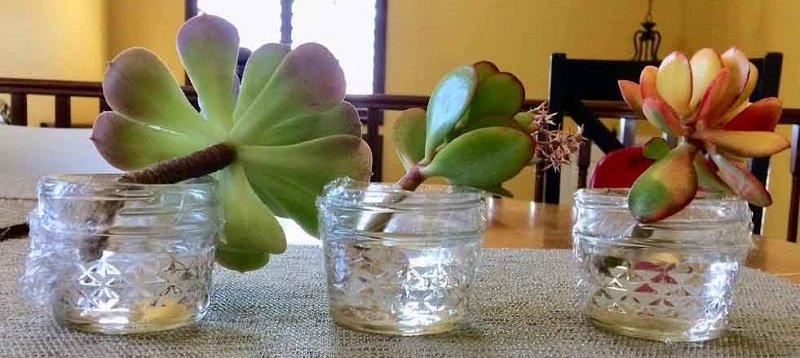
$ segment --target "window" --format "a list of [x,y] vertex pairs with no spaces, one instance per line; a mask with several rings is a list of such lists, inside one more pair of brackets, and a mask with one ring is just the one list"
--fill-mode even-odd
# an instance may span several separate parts
[[[237,27],[240,37],[240,46],[253,50],[266,43],[273,42],[282,42],[293,46],[307,42],[317,42],[327,46],[339,60],[345,74],[349,94],[369,94],[382,91],[383,76],[382,65],[378,66],[380,70],[375,72],[377,62],[382,61],[383,54],[376,54],[375,49],[384,47],[376,45],[376,2],[381,0],[231,0],[196,0],[187,2],[187,16],[202,13],[214,14],[225,18]],[[377,82],[375,76],[382,77]]]

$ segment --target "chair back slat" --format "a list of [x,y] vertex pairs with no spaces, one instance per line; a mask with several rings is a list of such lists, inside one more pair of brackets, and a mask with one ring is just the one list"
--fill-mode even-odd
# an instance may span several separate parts
[[55,95],[55,112],[54,127],[59,128],[70,128],[72,123],[71,122],[71,100],[70,96],[66,95]]
[[27,94],[23,93],[10,93],[11,101],[10,105],[11,107],[11,120],[13,125],[17,125],[26,126],[28,121],[27,120],[28,109],[27,102]]

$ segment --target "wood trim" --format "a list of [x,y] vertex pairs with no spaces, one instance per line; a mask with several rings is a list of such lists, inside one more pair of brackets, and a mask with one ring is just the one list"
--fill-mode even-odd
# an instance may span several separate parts
[[59,128],[70,128],[72,123],[71,118],[71,97],[67,95],[55,95],[55,110],[54,127]]
[[15,125],[20,125],[25,126],[28,124],[27,117],[28,112],[27,99],[27,94],[18,92],[11,92],[10,107],[11,105],[11,123]]
[[198,1],[196,0],[185,0],[185,12],[184,10],[185,20],[186,20],[190,19],[198,14]]

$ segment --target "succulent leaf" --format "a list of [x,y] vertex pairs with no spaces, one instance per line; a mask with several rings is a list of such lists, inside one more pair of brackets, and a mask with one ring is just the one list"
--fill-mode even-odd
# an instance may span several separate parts
[[[225,240],[218,245],[217,254],[218,261],[227,268],[242,271],[251,270],[260,267],[261,257],[271,254],[284,252],[286,248],[286,241],[282,228],[272,212],[259,198],[253,191],[241,165],[235,164],[225,169],[218,174],[220,184],[219,188],[222,207],[225,214]],[[243,253],[250,257],[255,259],[242,259]]]
[[656,88],[660,96],[681,118],[685,116],[689,113],[689,105],[692,95],[692,72],[690,67],[689,60],[683,53],[676,51],[668,55],[661,63],[658,69],[656,80]]
[[234,124],[230,136],[232,140],[245,144],[255,144],[263,131],[284,121],[297,117],[303,117],[309,114],[328,111],[339,104],[345,98],[345,81],[343,72],[336,59],[324,46],[314,43],[306,43],[297,47],[287,55],[275,71],[270,80],[249,107]]
[[324,112],[318,112],[292,118],[284,121],[263,131],[259,136],[255,137],[250,141],[253,145],[266,146],[280,146],[300,143],[318,138],[342,134],[357,136],[361,136],[361,122],[357,110],[349,102],[341,102],[331,109]]
[[742,91],[734,102],[731,108],[737,108],[742,104],[748,101],[757,84],[758,76],[758,69],[753,63],[748,61],[748,73],[746,82],[744,87]]
[[654,160],[658,160],[668,155],[671,149],[668,144],[663,138],[659,137],[654,137],[647,142],[643,147],[643,154],[646,158]]
[[745,54],[733,46],[721,55],[721,60],[724,67],[730,71],[730,78],[728,86],[721,102],[723,109],[729,108],[744,91],[748,78],[748,74],[750,67],[750,63]]
[[219,17],[206,15],[201,15],[188,20],[178,32],[177,46],[180,57],[193,86],[197,92],[199,105],[205,118],[225,130],[229,129],[232,123],[232,117],[235,101],[231,94],[233,89],[231,78],[235,72],[238,57],[239,37],[236,28],[229,22]]
[[656,80],[658,71],[658,67],[647,65],[642,71],[640,75],[640,79],[639,83],[641,94],[642,99],[651,98],[660,98],[656,85]]
[[784,137],[778,134],[772,132],[752,131],[705,130],[696,132],[691,136],[702,141],[709,143],[723,151],[737,156],[750,158],[770,156],[790,147],[791,143]]
[[478,84],[472,99],[468,115],[468,123],[482,118],[489,115],[504,116],[510,117],[519,112],[525,98],[525,92],[522,83],[512,74],[505,72],[500,72],[490,76]]
[[237,149],[237,160],[242,166],[251,185],[258,196],[271,208],[279,208],[280,212],[296,220],[303,229],[314,236],[317,231],[317,213],[314,202],[326,183],[338,177],[349,176],[355,179],[365,181],[370,178],[371,151],[365,142],[358,137],[347,135],[335,135],[286,146],[259,146],[243,145]]
[[482,61],[476,62],[473,66],[477,73],[478,82],[479,84],[489,77],[495,74],[500,72],[499,68],[493,63],[489,61]]
[[711,156],[713,160],[719,168],[719,177],[738,195],[753,204],[762,207],[770,206],[772,202],[771,196],[762,183],[746,169],[741,167],[730,161],[720,154],[712,152]]
[[494,188],[514,176],[531,161],[534,151],[534,142],[530,136],[518,130],[504,127],[489,127],[468,132],[456,138],[441,149],[429,164],[419,171],[426,177],[444,177],[454,184],[484,188]]
[[395,121],[393,126],[392,139],[401,161],[405,169],[408,170],[421,161],[425,155],[425,144],[426,114],[424,110],[417,108],[411,108],[402,112]]
[[179,157],[204,148],[211,144],[204,142],[203,138],[167,130],[162,128],[131,120],[115,112],[106,111],[101,113],[97,118],[93,127],[91,139],[102,157],[112,165],[123,170],[139,169],[155,163]]
[[726,105],[723,103],[725,95],[729,86],[730,76],[730,72],[727,68],[722,68],[707,87],[698,105],[695,117],[695,122],[701,123],[706,127],[712,127],[718,122],[719,118],[727,109]]
[[641,89],[639,85],[631,81],[625,80],[619,80],[618,83],[622,97],[628,106],[635,111],[642,114],[642,96]]
[[692,97],[690,103],[690,109],[692,110],[696,108],[710,83],[715,78],[717,74],[723,67],[720,57],[713,49],[705,48],[696,52],[691,58],[690,63],[692,74]]
[[669,134],[673,136],[682,136],[686,135],[686,131],[681,122],[679,117],[667,103],[660,99],[650,97],[644,99],[642,108],[645,116],[651,124],[661,131]]
[[724,130],[735,131],[762,131],[773,132],[780,118],[782,111],[781,101],[777,98],[776,97],[765,98],[751,104],[745,108],[724,125]]
[[477,72],[473,66],[462,66],[446,74],[434,90],[430,98],[426,115],[427,120],[426,129],[426,139],[425,158],[431,159],[434,151],[450,133],[469,107],[477,86]]
[[243,73],[240,93],[233,114],[234,121],[236,121],[243,115],[258,96],[269,81],[277,68],[290,51],[290,47],[286,45],[270,43],[262,46],[252,53],[247,62]]
[[190,103],[167,67],[155,54],[145,48],[130,48],[120,53],[110,63],[105,73],[102,86],[105,99],[112,109],[125,117],[142,123],[146,123],[167,130],[211,138],[223,138],[222,131],[206,125],[203,119]]
[[693,164],[698,177],[698,184],[700,188],[707,191],[725,193],[731,193],[731,191],[723,181],[715,174],[717,171],[716,166],[708,161],[703,154],[698,152],[694,159]]
[[697,175],[692,163],[697,152],[696,148],[687,144],[682,144],[675,148],[665,157],[655,163],[642,174],[633,185],[629,193],[628,199],[629,207],[634,217],[642,223],[651,223],[673,215],[682,209],[693,200],[697,191]]

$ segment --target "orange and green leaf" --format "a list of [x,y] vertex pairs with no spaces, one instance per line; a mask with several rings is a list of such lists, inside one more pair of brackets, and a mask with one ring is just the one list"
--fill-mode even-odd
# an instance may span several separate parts
[[643,223],[651,223],[668,217],[681,210],[692,201],[696,194],[698,187],[697,175],[692,163],[697,150],[694,146],[683,144],[674,149],[665,157],[655,163],[638,178],[631,189],[628,198],[629,208],[636,219]]
[[765,157],[770,156],[790,147],[791,143],[784,137],[778,134],[772,132],[752,131],[705,130],[693,133],[692,137],[700,140],[730,154],[741,157],[750,158]]
[[620,89],[620,92],[624,100],[628,105],[632,109],[638,113],[642,113],[642,97],[641,90],[639,85],[631,81],[625,80],[619,80],[618,85]]
[[713,160],[719,169],[718,173],[721,180],[725,182],[731,189],[735,193],[749,202],[757,206],[764,207],[770,206],[772,202],[771,196],[762,183],[756,178],[746,169],[730,161],[720,154],[716,153],[711,155]]
[[686,131],[678,116],[668,104],[662,100],[657,98],[645,98],[642,105],[643,112],[648,121],[659,130],[673,136],[686,136]]

